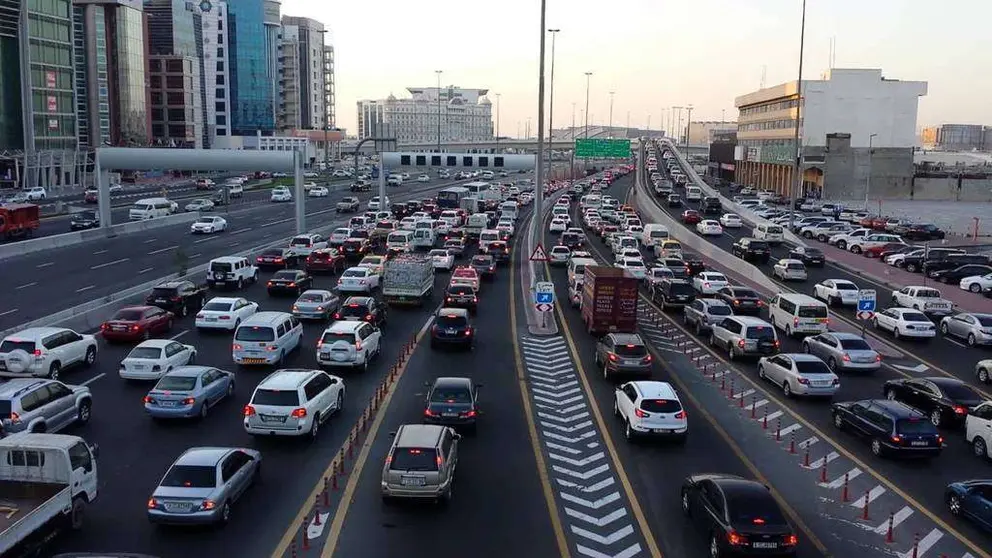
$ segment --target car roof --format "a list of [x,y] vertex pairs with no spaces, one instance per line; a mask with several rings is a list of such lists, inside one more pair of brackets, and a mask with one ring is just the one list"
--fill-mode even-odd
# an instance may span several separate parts
[[751,497],[758,496],[772,498],[769,490],[761,482],[734,476],[727,475],[716,477],[711,479],[721,490],[727,499],[732,499],[747,496]]
[[242,256],[222,256],[218,257],[212,259],[211,262],[230,263],[234,263],[247,259]]
[[150,339],[143,341],[134,348],[142,347],[157,348],[163,348],[168,345],[177,341],[170,339]]
[[644,399],[656,399],[679,400],[679,398],[673,387],[667,382],[651,380],[640,380],[631,382],[641,394]]
[[235,448],[215,447],[195,447],[189,449],[185,452],[175,461],[174,465],[201,466],[215,466],[227,455]]
[[357,321],[335,321],[325,329],[325,333],[329,332],[336,333],[351,333],[353,332],[365,324],[365,322]]
[[924,414],[910,407],[904,403],[895,400],[881,399],[870,399],[862,401],[869,403],[874,407],[881,410],[896,418],[925,418]]
[[212,303],[221,303],[232,304],[239,299],[236,297],[214,297],[207,301],[207,304]]
[[469,314],[467,310],[463,308],[447,307],[443,307],[438,310],[438,315],[443,315],[451,317],[457,316],[460,317],[465,317],[467,318]]
[[961,380],[956,378],[940,377],[926,377],[922,379],[933,383],[939,387],[943,388],[944,387],[957,386],[966,384]]
[[294,390],[307,381],[315,374],[322,372],[318,370],[306,369],[280,369],[272,373],[261,381],[255,389],[261,388],[277,390]]
[[643,341],[639,334],[633,333],[613,333],[611,335],[616,343],[621,344],[635,344],[644,345]]
[[32,389],[38,386],[44,385],[52,381],[44,378],[34,378],[27,377],[23,378],[12,378],[0,381],[0,398],[9,398],[13,397],[22,391],[29,388]]
[[213,369],[213,367],[200,365],[190,365],[186,366],[181,366],[166,372],[165,376],[182,377],[196,377],[209,370]]
[[738,321],[744,325],[749,326],[758,326],[771,327],[771,325],[766,321],[758,317],[752,316],[735,315],[733,316],[729,316],[728,319],[733,319]]
[[783,356],[787,357],[797,362],[801,361],[806,362],[823,362],[820,358],[816,356],[811,354],[801,353],[779,353]]
[[437,446],[441,436],[448,428],[440,425],[422,424],[404,424],[399,427],[396,437],[396,447],[418,447],[433,448]]
[[471,390],[473,383],[470,378],[462,377],[437,377],[434,382],[432,389],[458,387],[465,388]]

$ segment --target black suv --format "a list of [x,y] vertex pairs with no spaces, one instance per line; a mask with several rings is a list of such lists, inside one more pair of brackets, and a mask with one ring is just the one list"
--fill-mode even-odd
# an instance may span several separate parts
[[206,287],[198,286],[189,281],[178,280],[164,282],[155,286],[145,299],[145,304],[157,307],[183,317],[188,313],[199,311],[204,305],[206,294]]
[[651,285],[651,297],[653,301],[660,304],[663,310],[669,309],[670,307],[679,308],[691,303],[695,298],[696,292],[691,283],[685,280],[673,279],[663,279],[660,281]]
[[965,254],[952,254],[938,260],[930,259],[923,262],[922,270],[924,274],[932,277],[939,271],[956,269],[956,268],[967,265],[979,265],[984,266],[989,265],[990,261],[988,256],[977,254]]
[[265,250],[256,257],[256,267],[263,269],[282,269],[294,267],[298,265],[300,258],[289,250],[285,248],[271,248]]
[[737,286],[729,286],[721,289],[717,292],[716,297],[731,306],[735,315],[759,315],[764,305],[763,301],[753,289]]
[[930,458],[938,456],[944,447],[944,439],[936,428],[924,414],[898,401],[882,399],[868,399],[858,401],[834,403],[831,407],[834,426],[840,429],[846,429],[869,441],[872,453],[877,456],[894,455]]
[[765,241],[746,237],[740,239],[733,245],[732,250],[733,255],[745,260],[764,264],[768,262],[770,257],[770,249],[769,244]]
[[560,237],[560,244],[566,246],[573,251],[584,246],[584,242],[583,236],[574,232],[563,232]]
[[453,285],[449,285],[445,292],[445,297],[444,301],[445,307],[458,308],[464,308],[471,314],[477,313],[478,298],[476,292],[470,285],[460,284]]
[[346,299],[332,318],[337,321],[364,321],[380,328],[384,327],[387,321],[387,305],[379,301],[373,297],[363,296],[353,296]]
[[898,267],[903,268],[912,273],[920,272],[924,265],[924,261],[930,262],[943,260],[952,255],[968,255],[964,250],[955,248],[931,248],[928,250],[923,250],[911,255],[907,255],[898,263]]
[[723,209],[719,197],[708,196],[703,199],[702,203],[703,213],[709,215],[711,214],[718,215],[722,214]]
[[458,346],[470,349],[474,347],[475,331],[468,310],[463,308],[441,307],[435,316],[434,323],[431,328],[431,335],[430,344],[431,348],[437,348],[441,346]]

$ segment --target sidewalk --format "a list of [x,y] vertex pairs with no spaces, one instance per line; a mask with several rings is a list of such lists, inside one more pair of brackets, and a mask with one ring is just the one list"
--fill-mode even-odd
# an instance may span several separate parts
[[[823,243],[818,245],[824,252],[827,262],[835,265],[851,273],[883,285],[894,290],[907,286],[924,285],[924,278],[923,274],[916,274],[888,265],[876,258],[868,258]],[[992,299],[960,289],[957,284],[944,284],[927,278],[926,285],[939,289],[944,297],[952,302],[961,311],[992,313]],[[889,301],[882,301],[883,306]]]

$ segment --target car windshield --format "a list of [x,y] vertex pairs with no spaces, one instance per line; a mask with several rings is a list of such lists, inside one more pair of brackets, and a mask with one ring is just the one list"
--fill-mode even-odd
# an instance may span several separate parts
[[952,400],[962,401],[975,400],[982,400],[985,398],[972,387],[966,384],[959,384],[950,383],[946,384],[940,384],[939,387],[946,397]]
[[281,258],[284,254],[283,250],[277,248],[275,249],[268,249],[262,252],[262,256],[271,257],[277,257]]
[[293,270],[280,270],[273,274],[272,279],[277,280],[288,280],[292,281],[297,279],[297,271]]
[[642,357],[647,355],[647,351],[644,345],[638,344],[617,344],[614,352],[618,355],[628,357]]
[[437,471],[437,465],[436,451],[432,448],[397,448],[393,453],[390,462],[390,469],[394,470],[413,471]]
[[648,412],[659,413],[676,413],[682,410],[682,407],[679,401],[675,400],[657,399],[647,399],[641,401],[640,406],[641,409]]
[[709,315],[716,316],[728,316],[732,315],[732,311],[730,307],[726,305],[722,304],[715,304],[708,306],[707,311]]
[[433,390],[430,397],[430,401],[436,403],[459,403],[464,404],[471,403],[471,394],[469,390],[463,387],[450,387],[446,388],[437,388]]
[[162,487],[181,487],[204,488],[216,486],[216,466],[173,465],[158,485]]
[[799,374],[832,374],[828,366],[820,360],[796,360],[795,363],[796,368]]
[[770,326],[749,326],[746,331],[746,337],[749,339],[764,341],[771,341],[775,340],[775,334],[773,330]]
[[194,389],[196,385],[196,377],[192,376],[176,376],[166,375],[158,381],[154,389],[161,391],[190,391]]
[[431,250],[430,255],[434,257],[446,257],[450,254],[445,250],[441,250],[435,249],[437,250]]
[[923,322],[928,323],[931,321],[924,314],[916,312],[904,312],[902,315],[903,321],[910,322]]
[[858,351],[868,351],[872,350],[869,344],[864,339],[840,339],[840,347],[845,350]]
[[140,321],[143,315],[143,311],[139,310],[125,309],[124,310],[120,310],[114,315],[113,320],[122,321]]
[[900,435],[913,434],[936,435],[939,433],[937,429],[930,421],[919,418],[911,418],[909,419],[901,419],[896,422],[896,430]]
[[447,289],[447,293],[451,295],[456,295],[460,296],[465,295],[474,295],[475,291],[471,286],[465,285],[452,285]]
[[322,302],[324,299],[324,295],[320,293],[304,293],[298,298],[298,302]]
[[214,222],[213,218],[207,217],[205,218],[201,218],[197,219],[196,223],[207,224],[211,224]]
[[254,326],[238,327],[235,336],[235,340],[253,342],[269,342],[274,340],[274,330],[270,327]]
[[152,296],[159,297],[171,297],[176,295],[176,288],[170,287],[157,287],[152,289]]
[[781,512],[770,496],[762,494],[760,498],[742,495],[735,495],[728,498],[728,508],[732,525],[786,525],[786,521]]
[[738,299],[756,299],[758,298],[757,294],[753,291],[748,289],[734,289],[732,292],[733,296]]
[[346,317],[362,317],[368,314],[368,307],[364,304],[352,302],[343,306],[340,311],[341,316]]
[[467,319],[465,316],[457,315],[443,314],[436,317],[436,324],[441,328],[459,328],[467,326]]
[[364,268],[362,269],[355,269],[354,268],[346,270],[342,273],[342,277],[365,277],[367,272]]
[[262,405],[284,407],[295,407],[299,405],[299,396],[296,390],[283,390],[259,388],[254,392],[251,403],[258,405]]
[[132,359],[160,359],[163,349],[154,347],[135,347],[129,354],[127,358]]

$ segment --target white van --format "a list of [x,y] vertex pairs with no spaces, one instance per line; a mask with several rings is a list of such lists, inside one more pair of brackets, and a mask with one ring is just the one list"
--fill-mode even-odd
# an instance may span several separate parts
[[422,223],[417,223],[418,227],[414,230],[411,244],[414,249],[420,249],[429,250],[434,248],[436,241],[436,235],[434,230],[430,226],[424,227],[418,226]]
[[499,213],[504,217],[509,217],[516,221],[518,214],[518,206],[516,202],[512,201],[508,201],[503,203],[499,206]]
[[640,237],[642,245],[646,247],[652,247],[666,240],[670,239],[670,233],[667,227],[659,224],[650,223],[645,225]]
[[408,252],[412,249],[413,231],[407,230],[400,230],[391,233],[387,236],[386,247],[389,250],[404,252]]
[[596,260],[589,258],[571,258],[568,263],[567,269],[568,277],[568,284],[571,286],[582,285],[584,282],[584,271],[587,266],[596,266],[597,264]]
[[480,233],[479,242],[479,251],[485,254],[488,250],[488,246],[493,242],[497,242],[502,240],[502,235],[498,230],[492,229],[485,229]]
[[232,358],[237,365],[280,365],[289,352],[300,347],[303,331],[302,323],[289,313],[267,311],[256,313],[243,322],[235,331],[232,347]]
[[702,189],[696,186],[686,186],[686,200],[699,202],[702,198]]
[[779,293],[774,297],[769,306],[769,319],[774,326],[791,336],[825,333],[828,329],[829,323],[828,307],[825,303],[805,294],[791,293]]
[[129,219],[132,221],[138,221],[167,216],[172,213],[172,202],[167,199],[162,197],[156,198],[149,198],[138,200],[132,207],[129,212]]
[[782,226],[771,223],[758,223],[753,230],[753,236],[755,239],[764,240],[770,244],[773,245],[781,244],[784,240],[784,229]]

